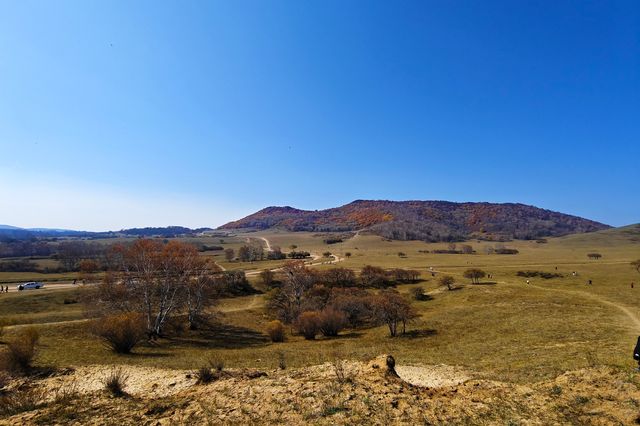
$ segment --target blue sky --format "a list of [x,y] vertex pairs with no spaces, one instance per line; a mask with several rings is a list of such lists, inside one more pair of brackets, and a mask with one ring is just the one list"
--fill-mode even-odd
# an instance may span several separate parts
[[527,1],[392,2],[372,1],[228,1],[49,2],[0,0],[0,223],[96,230],[165,225],[216,226],[271,204],[311,209],[334,207],[358,199],[442,199],[456,201],[522,202],[618,225],[640,222],[640,6],[639,2]]

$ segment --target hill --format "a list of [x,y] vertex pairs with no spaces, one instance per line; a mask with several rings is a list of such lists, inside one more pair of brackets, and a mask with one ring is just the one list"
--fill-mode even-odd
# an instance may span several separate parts
[[358,200],[340,207],[314,211],[302,210],[289,207],[268,207],[242,219],[224,225],[219,229],[260,229],[279,228],[292,231],[331,232],[354,231],[367,231],[387,238],[401,240],[453,241],[471,238],[502,239],[506,238],[531,239],[597,231],[611,228],[607,225],[583,218],[517,203],[479,203],[471,202],[459,203],[443,201],[410,201]]

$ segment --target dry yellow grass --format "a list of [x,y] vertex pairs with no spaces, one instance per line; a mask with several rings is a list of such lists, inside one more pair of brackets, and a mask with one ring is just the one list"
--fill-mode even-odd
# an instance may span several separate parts
[[[282,352],[289,366],[320,364],[338,353],[347,358],[364,359],[383,353],[392,353],[404,363],[457,365],[477,373],[479,377],[517,382],[531,382],[556,376],[564,371],[595,365],[611,365],[626,368],[632,368],[631,350],[640,331],[633,319],[640,317],[640,276],[628,263],[640,257],[640,243],[607,230],[597,234],[551,239],[545,244],[528,241],[508,242],[506,246],[520,249],[519,255],[485,255],[482,248],[493,243],[471,241],[479,255],[447,255],[418,252],[447,246],[420,242],[389,242],[374,236],[359,235],[343,243],[327,246],[322,237],[309,233],[252,233],[251,237],[265,236],[274,245],[285,247],[295,243],[301,249],[317,253],[328,251],[341,255],[348,251],[354,255],[339,264],[356,269],[366,264],[388,267],[414,268],[422,271],[425,281],[419,284],[433,294],[433,301],[413,302],[422,316],[410,327],[411,335],[390,339],[384,327],[346,331],[339,338],[310,341],[290,335],[285,343],[270,343],[264,331],[270,318],[264,310],[264,300],[259,296],[223,300],[219,307],[222,312],[220,323],[203,334],[187,332],[182,336],[142,346],[131,356],[115,356],[84,331],[82,322],[38,326],[42,335],[42,345],[37,360],[40,365],[130,364],[176,368],[196,368],[212,357],[221,358],[231,367],[276,368]],[[13,295],[23,304],[16,304],[0,297],[0,309],[7,309],[14,322],[50,322],[82,318],[78,305],[62,305],[64,290],[55,299],[33,294]],[[469,285],[461,273],[470,266],[482,268],[493,275],[494,285]],[[428,271],[429,266],[440,272],[454,276],[462,289],[444,292]],[[532,277],[529,287],[516,273],[520,268],[562,273],[565,277],[546,280]],[[603,259],[596,261],[588,260],[585,254],[592,251],[603,253]],[[402,285],[399,290],[408,295],[412,285]],[[36,303],[32,310],[26,303],[28,297]],[[398,250],[407,253],[407,258],[397,257]],[[263,268],[260,261],[250,266]],[[633,280],[637,284],[635,290],[629,285]],[[594,285],[585,284],[590,278]]]

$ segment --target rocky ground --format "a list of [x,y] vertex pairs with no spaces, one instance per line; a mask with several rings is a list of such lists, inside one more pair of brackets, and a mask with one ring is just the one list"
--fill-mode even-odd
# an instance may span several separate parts
[[483,424],[538,425],[566,424],[623,425],[640,423],[640,382],[636,373],[605,367],[598,367],[568,372],[552,380],[526,386],[474,379],[472,373],[450,366],[395,366],[394,360],[385,355],[367,362],[338,361],[308,368],[259,372],[248,370],[224,370],[209,384],[198,384],[195,372],[122,366],[122,373],[127,376],[124,396],[113,396],[104,389],[104,379],[114,368],[110,366],[92,366],[60,371],[29,378],[14,378],[6,384],[0,398],[0,424],[107,424],[130,425],[217,424],[380,424]]

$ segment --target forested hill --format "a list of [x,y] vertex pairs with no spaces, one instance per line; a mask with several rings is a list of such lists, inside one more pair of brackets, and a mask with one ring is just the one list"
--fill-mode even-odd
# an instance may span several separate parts
[[276,228],[294,231],[328,232],[335,231],[367,231],[387,238],[403,240],[449,241],[471,238],[507,238],[530,239],[596,231],[611,228],[607,225],[579,217],[517,203],[498,203],[470,202],[461,203],[442,201],[376,201],[358,200],[340,207],[314,211],[302,210],[289,207],[268,207],[239,220],[225,224],[219,229],[263,229]]

